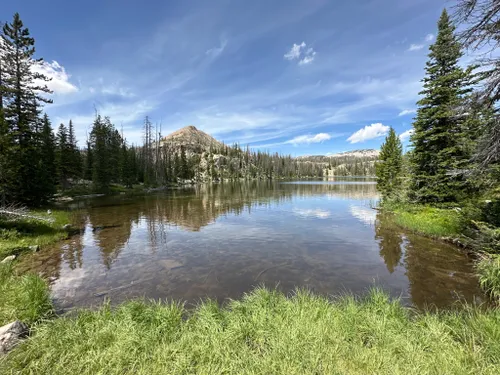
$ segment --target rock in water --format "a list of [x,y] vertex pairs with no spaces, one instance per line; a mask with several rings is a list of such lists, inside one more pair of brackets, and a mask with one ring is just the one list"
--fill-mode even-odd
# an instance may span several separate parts
[[5,355],[15,347],[24,338],[28,336],[29,330],[28,326],[24,323],[20,321],[15,321],[0,328],[0,355]]
[[7,263],[12,261],[16,259],[16,255],[12,255],[8,256],[1,261],[1,263]]

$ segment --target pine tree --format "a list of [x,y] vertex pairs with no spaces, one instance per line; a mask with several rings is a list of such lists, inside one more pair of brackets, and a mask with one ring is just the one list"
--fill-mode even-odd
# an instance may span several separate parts
[[182,179],[188,179],[190,176],[189,168],[185,149],[182,145],[181,147],[180,162],[179,173],[179,177]]
[[400,140],[393,128],[391,128],[387,137],[381,147],[380,156],[379,155],[380,160],[376,165],[377,187],[385,200],[394,197],[395,192],[401,187],[401,176],[403,160],[402,153],[402,145]]
[[4,109],[0,108],[0,205],[5,206],[10,198],[9,182],[12,180],[12,176],[9,175],[12,171],[8,164],[10,159],[9,154],[12,148],[12,138],[9,132],[7,123],[4,116],[3,110]]
[[69,160],[69,176],[74,179],[80,178],[82,173],[82,159],[80,151],[78,147],[72,120],[70,120],[68,127],[68,138]]
[[64,124],[60,124],[57,134],[56,139],[56,155],[57,175],[59,180],[59,184],[62,189],[67,189],[69,186],[68,178],[70,178],[71,172],[71,157],[72,152],[70,144],[69,145],[68,130]]
[[50,80],[41,73],[36,73],[32,68],[42,61],[34,59],[35,49],[35,41],[30,35],[29,31],[23,24],[18,13],[15,13],[12,23],[7,23],[3,26],[1,38],[2,42],[0,90],[4,116],[3,133],[8,135],[7,149],[4,155],[5,160],[2,171],[5,176],[2,182],[2,190],[7,199],[32,205],[39,205],[50,197],[43,195],[39,187],[40,164],[32,162],[38,159],[40,130],[38,114],[42,104],[52,102],[42,95],[52,93],[45,84],[37,84]]
[[40,153],[40,181],[39,188],[43,193],[44,196],[52,196],[56,191],[57,178],[56,177],[57,170],[56,169],[56,157],[55,153],[56,147],[56,143],[49,118],[47,114],[45,114],[42,121]]
[[83,177],[86,180],[92,180],[93,158],[93,153],[90,141],[91,140],[87,139],[87,145],[85,153]]
[[109,163],[108,165],[109,155],[108,145],[109,139],[109,130],[105,121],[99,115],[95,118],[91,133],[92,155],[93,156],[92,163],[92,180],[96,191],[105,192],[109,190],[111,179],[109,172]]
[[463,104],[464,98],[470,93],[471,69],[463,70],[458,63],[462,55],[461,47],[454,34],[455,29],[444,9],[438,24],[438,34],[435,44],[430,47],[429,60],[426,65],[426,76],[423,80],[423,97],[418,103],[419,107],[414,125],[414,133],[411,138],[413,149],[411,162],[412,176],[411,188],[415,199],[421,202],[440,202],[457,201],[466,187],[466,180],[464,172],[468,165],[470,156],[469,151],[469,145],[465,145],[468,135],[464,125],[467,116],[460,114],[460,108]]

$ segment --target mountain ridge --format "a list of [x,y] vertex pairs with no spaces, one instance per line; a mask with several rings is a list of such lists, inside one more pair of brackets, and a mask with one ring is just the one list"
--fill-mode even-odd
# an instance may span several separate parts
[[[163,145],[178,147],[182,146],[194,152],[199,152],[208,151],[214,148],[219,149],[224,146],[224,143],[218,140],[209,134],[203,131],[198,129],[193,125],[188,125],[169,134],[161,138],[160,145],[165,146]],[[361,158],[378,158],[379,154],[379,151],[374,149],[358,149],[339,153],[322,155],[306,155],[295,157],[298,160],[308,160],[328,159],[348,157]]]

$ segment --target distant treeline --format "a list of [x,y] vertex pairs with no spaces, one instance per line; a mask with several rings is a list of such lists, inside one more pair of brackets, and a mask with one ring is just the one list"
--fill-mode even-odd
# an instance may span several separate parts
[[157,186],[184,180],[212,180],[246,178],[258,178],[267,179],[304,176],[321,177],[323,173],[323,166],[312,163],[300,163],[288,156],[243,150],[237,145],[233,147],[225,146],[208,150],[198,154],[189,152],[182,146],[159,145],[159,135],[153,132],[151,123],[147,117],[144,123],[144,145],[131,145],[116,128],[108,117],[96,116],[86,144],[82,147],[77,144],[74,127],[71,121],[67,125],[61,124],[55,135],[48,115],[42,113],[43,104],[53,102],[49,97],[52,93],[45,83],[50,79],[33,68],[42,61],[35,55],[35,41],[16,12],[11,23],[4,23],[0,37],[0,204],[20,203],[34,206],[42,204],[50,199],[58,189],[64,190],[76,185],[89,185],[93,191],[106,192],[114,182],[130,187],[135,184],[142,183],[148,186]]
[[378,156],[372,155],[361,156],[357,155],[347,155],[343,156],[314,156],[302,157],[300,160],[307,162],[322,164],[324,169],[324,176],[375,176],[376,173],[375,168],[375,163],[378,159]]

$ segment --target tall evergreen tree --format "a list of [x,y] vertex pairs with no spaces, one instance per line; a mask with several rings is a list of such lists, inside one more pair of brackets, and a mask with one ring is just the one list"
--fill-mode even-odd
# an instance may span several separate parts
[[380,160],[376,165],[377,187],[384,199],[389,199],[393,197],[395,192],[401,187],[401,177],[403,161],[402,149],[402,145],[400,140],[393,128],[391,128],[387,137],[381,147],[380,156],[379,155]]
[[86,180],[92,180],[92,169],[93,153],[90,140],[88,139],[87,138],[86,147],[86,148],[84,156],[85,156],[83,168],[83,178]]
[[55,153],[56,147],[56,143],[51,124],[48,116],[46,113],[43,118],[40,140],[41,141],[40,150],[40,156],[39,160],[40,166],[40,181],[39,188],[43,193],[43,195],[48,196],[53,195],[56,191],[57,178],[56,177],[56,157]]
[[41,64],[41,60],[34,60],[35,48],[35,41],[30,35],[29,31],[23,24],[18,13],[15,13],[12,23],[6,23],[3,27],[1,37],[2,41],[0,90],[5,119],[3,132],[9,134],[8,149],[4,156],[7,159],[3,167],[6,178],[2,182],[2,189],[8,200],[37,205],[49,198],[41,194],[38,186],[39,164],[32,162],[38,159],[40,128],[38,115],[41,104],[52,102],[43,95],[52,93],[44,83],[50,79],[32,69],[34,65]]
[[110,124],[108,119],[102,119],[99,114],[94,121],[93,127],[91,132],[92,154],[93,157],[92,162],[92,178],[95,189],[102,192],[108,191],[111,181],[109,158],[109,149],[110,131],[109,126]]
[[462,55],[461,46],[454,34],[455,28],[451,22],[445,9],[442,14],[438,23],[438,33],[436,41],[430,48],[429,59],[426,65],[426,75],[423,81],[422,99],[418,102],[419,106],[416,119],[413,125],[415,131],[411,138],[413,149],[411,162],[412,174],[412,190],[417,201],[424,202],[440,202],[457,201],[466,187],[466,180],[464,172],[468,165],[470,157],[470,147],[467,143],[468,132],[465,127],[466,119],[465,114],[460,114],[460,109],[466,96],[470,93],[471,76],[471,69],[463,70],[458,63]]
[[8,174],[13,172],[9,165],[10,153],[12,145],[12,138],[9,132],[8,125],[5,120],[3,108],[0,108],[0,205],[6,205],[9,198],[10,198],[9,183],[13,178]]
[[80,151],[78,147],[74,127],[71,119],[68,126],[68,147],[70,155],[69,156],[69,164],[70,168],[69,172],[69,176],[74,179],[81,177],[82,171],[82,159]]
[[69,143],[68,130],[64,124],[60,124],[57,134],[56,139],[56,155],[57,175],[59,180],[59,184],[62,189],[67,189],[69,186],[68,178],[70,178],[71,174],[71,147]]

